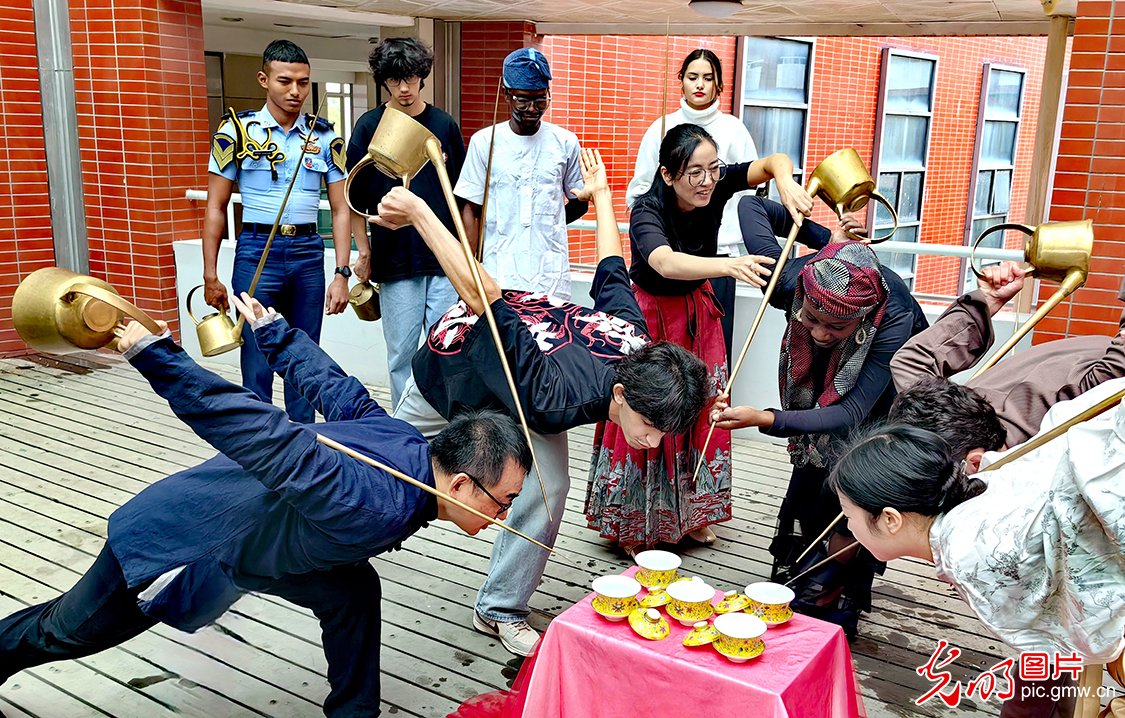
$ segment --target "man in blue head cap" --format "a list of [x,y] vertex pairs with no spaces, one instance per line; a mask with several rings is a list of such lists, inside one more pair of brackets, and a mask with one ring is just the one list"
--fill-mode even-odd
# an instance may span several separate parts
[[[569,248],[566,225],[586,214],[589,204],[574,197],[573,190],[581,187],[580,146],[575,134],[542,119],[550,104],[550,69],[546,56],[533,48],[523,48],[508,55],[503,64],[504,95],[511,113],[507,121],[474,134],[454,193],[464,201],[463,218],[471,244],[483,238],[482,262],[501,287],[544,293],[560,300],[570,300]],[[480,226],[490,145],[493,149],[484,227]]]

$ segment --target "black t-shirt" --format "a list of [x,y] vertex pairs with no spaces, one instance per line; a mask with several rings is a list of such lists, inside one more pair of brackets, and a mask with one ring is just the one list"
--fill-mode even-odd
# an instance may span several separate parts
[[672,232],[666,225],[664,218],[655,209],[636,205],[631,215],[629,234],[632,252],[632,263],[630,275],[634,283],[650,294],[656,296],[682,296],[690,293],[703,284],[703,280],[676,280],[665,278],[648,264],[649,255],[658,247],[668,246],[676,251],[700,257],[713,257],[717,255],[717,237],[725,205],[734,194],[749,189],[747,174],[750,163],[741,163],[728,166],[726,175],[716,184],[709,203],[685,213],[674,206],[669,209],[672,219]]
[[[440,265],[418,232],[412,227],[390,230],[371,223],[372,281],[385,282],[421,276],[444,275]],[[424,110],[414,119],[431,131],[441,142],[451,186],[456,185],[464,160],[464,144],[460,130],[451,115],[427,103]],[[394,187],[402,185],[402,181],[384,174],[370,164],[353,181],[351,199],[357,210],[373,215],[381,198]],[[411,180],[410,189],[430,206],[443,224],[456,236],[456,229],[435,169],[430,162]],[[350,171],[367,153],[367,148],[386,109],[386,105],[382,105],[361,115],[353,130],[347,152],[347,167]]]
[[[543,294],[504,290],[502,298],[491,305],[529,427],[537,433],[550,434],[606,420],[615,377],[610,364],[649,342],[645,320],[632,291],[623,258],[609,256],[598,265],[591,291],[594,309],[552,299]],[[458,302],[430,329],[426,342],[411,360],[414,379],[424,398],[447,420],[465,410],[496,409],[518,417],[487,321],[479,319],[463,302]]]

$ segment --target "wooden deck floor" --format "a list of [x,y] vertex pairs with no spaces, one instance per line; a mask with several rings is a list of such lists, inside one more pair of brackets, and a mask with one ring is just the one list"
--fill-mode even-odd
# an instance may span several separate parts
[[[146,485],[214,454],[180,422],[131,367],[113,356],[90,354],[62,362],[43,359],[0,360],[0,616],[50,598],[69,588],[91,563],[104,543],[108,514]],[[264,716],[290,718],[318,716],[327,685],[317,623],[310,614],[273,597],[245,596],[214,625],[190,636],[163,625],[117,648],[86,659],[52,664],[21,673],[0,687],[0,711],[8,718],[81,718],[85,716]],[[508,685],[519,665],[496,641],[471,630],[472,601],[486,571],[492,533],[470,538],[439,523],[407,540],[404,550],[373,561],[382,578],[384,623],[382,656],[384,715],[444,716],[467,697]],[[1003,657],[1001,644],[987,634],[960,601],[920,562],[898,561],[876,583],[875,611],[863,622],[852,648],[869,716],[998,714],[997,703],[963,702],[953,711],[935,700],[920,708],[912,702],[932,686],[916,673],[943,637],[963,652],[951,669],[954,678],[968,680]],[[714,547],[684,550],[685,570],[727,591],[768,576],[767,548],[790,468],[782,446],[735,440],[735,520],[718,527],[719,543]],[[550,619],[585,595],[593,575],[623,570],[628,560],[586,528],[581,514],[592,429],[571,431],[572,486],[559,546],[586,562],[583,568],[553,559],[533,600],[532,625],[544,630]],[[237,372],[216,365],[211,367],[237,382]],[[390,402],[385,388],[371,388],[378,400]]]

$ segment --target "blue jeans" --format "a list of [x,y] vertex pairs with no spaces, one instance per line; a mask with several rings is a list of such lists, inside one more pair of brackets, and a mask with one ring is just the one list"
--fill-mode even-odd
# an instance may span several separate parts
[[[284,316],[292,327],[301,329],[318,344],[322,327],[326,286],[324,272],[324,242],[318,234],[297,237],[276,236],[254,295],[266,307],[272,307]],[[244,324],[240,361],[243,386],[257,394],[263,401],[272,402],[273,372],[256,344],[249,324]],[[244,231],[238,237],[232,279],[232,289],[237,294],[248,290],[268,236]],[[293,421],[300,423],[314,423],[315,409],[287,382],[284,387],[285,408]]]
[[[508,514],[504,523],[549,546],[553,545],[560,528],[567,494],[570,487],[567,434],[563,433],[549,435],[531,434],[537,464],[524,480],[523,488]],[[499,528],[490,560],[488,576],[478,592],[475,609],[479,614],[491,620],[506,623],[525,620],[529,612],[529,601],[540,583],[549,556],[548,552],[509,532]],[[446,426],[447,421],[425,400],[411,376],[404,391],[401,403],[395,406],[393,418],[405,421],[413,426],[429,441]],[[543,477],[553,521],[548,519],[536,471]]]
[[392,406],[397,406],[411,372],[411,360],[419,346],[419,339],[423,331],[427,330],[459,299],[456,291],[445,276],[418,276],[379,284],[384,337],[386,345],[392,396]]

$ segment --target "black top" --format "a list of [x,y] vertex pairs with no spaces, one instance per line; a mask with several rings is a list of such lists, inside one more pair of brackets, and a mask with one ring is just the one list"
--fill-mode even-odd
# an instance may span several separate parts
[[[390,230],[371,223],[372,281],[385,282],[421,276],[444,275],[443,269],[414,227]],[[451,187],[456,184],[464,161],[465,148],[461,133],[452,117],[442,110],[427,104],[424,110],[414,119],[431,131],[441,143]],[[387,176],[369,164],[353,181],[351,196],[352,202],[359,211],[373,215],[381,198],[394,187],[401,186],[402,181]],[[441,222],[456,236],[456,229],[435,169],[430,162],[411,180],[410,190],[423,199],[434,211]],[[367,148],[386,109],[385,104],[363,114],[353,129],[347,153],[347,167],[349,171],[367,155]]]
[[[728,165],[726,174],[715,186],[709,204],[684,213],[674,205],[669,208],[672,218],[671,232],[660,214],[655,209],[641,205],[639,199],[631,214],[629,234],[632,253],[631,279],[649,294],[656,296],[681,296],[691,293],[706,280],[676,280],[666,278],[648,264],[649,255],[658,247],[668,246],[677,251],[699,257],[713,257],[717,255],[717,237],[726,202],[736,193],[749,189],[747,174],[750,163]],[[674,192],[668,187],[665,197],[666,201],[676,202]]]
[[[779,437],[830,432],[845,433],[869,419],[877,419],[886,416],[895,395],[889,364],[892,357],[911,337],[928,327],[928,321],[903,280],[893,269],[882,267],[882,273],[889,290],[886,310],[855,386],[837,403],[826,407],[791,411],[772,409],[775,419],[772,427],[759,429],[764,433]],[[777,259],[782,254],[777,236],[787,236],[792,226],[792,218],[782,205],[760,197],[746,197],[739,201],[738,213],[745,246],[751,254],[764,255]],[[787,260],[776,288],[770,299],[770,305],[790,312],[801,269],[816,255],[811,254]],[[822,249],[830,240],[831,230],[807,219],[797,235],[797,241],[815,249]],[[814,362],[825,361],[827,354],[814,347]]]
[[[649,342],[645,320],[632,291],[624,262],[620,257],[608,257],[599,264],[591,287],[594,309],[552,299],[542,294],[508,290],[491,306],[530,428],[540,434],[558,433],[580,425],[607,420],[615,373],[610,364]],[[413,376],[422,395],[447,421],[462,411],[490,408],[518,417],[488,325],[459,301],[430,330],[425,344],[412,358]]]

